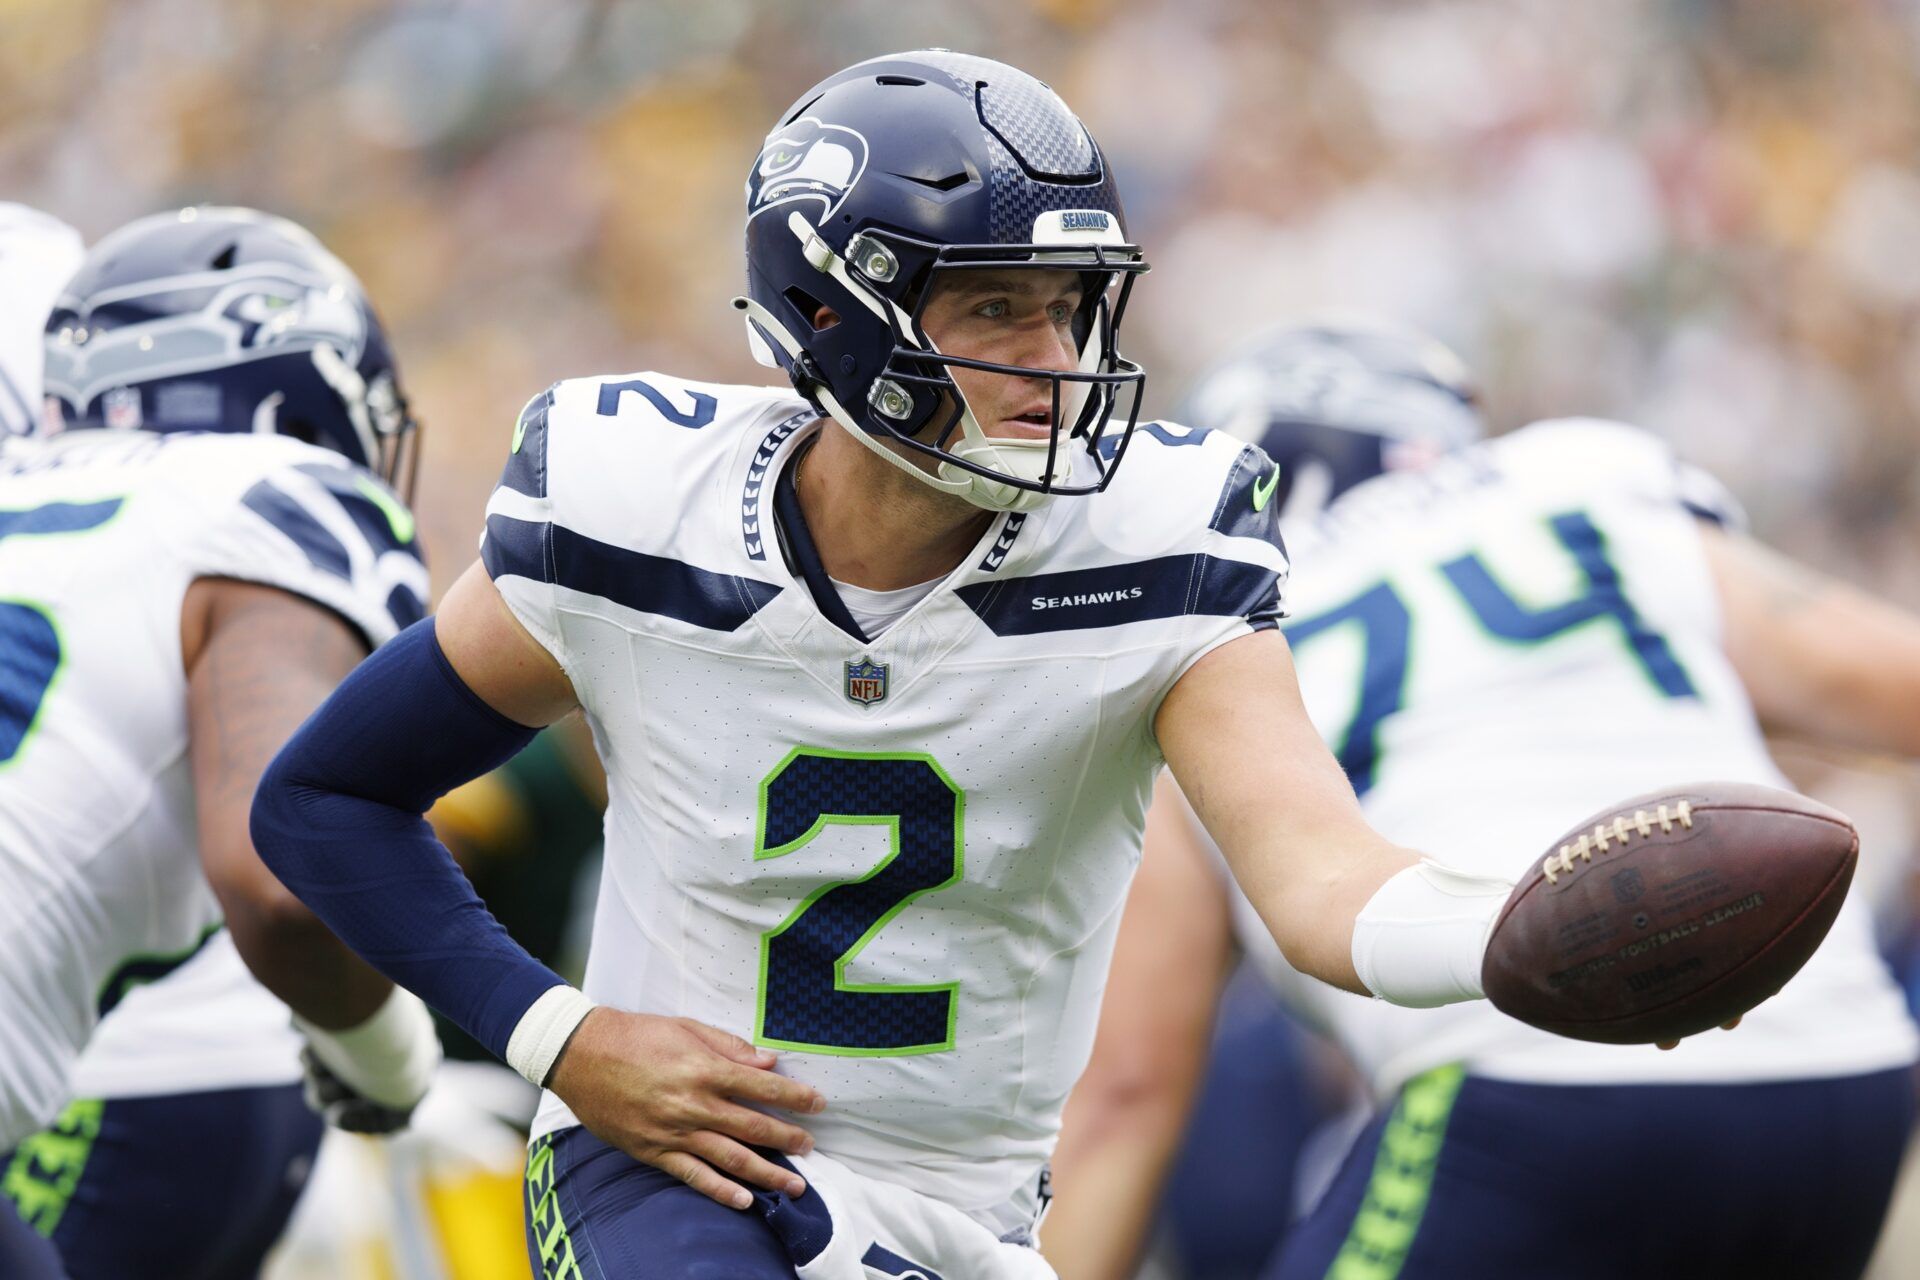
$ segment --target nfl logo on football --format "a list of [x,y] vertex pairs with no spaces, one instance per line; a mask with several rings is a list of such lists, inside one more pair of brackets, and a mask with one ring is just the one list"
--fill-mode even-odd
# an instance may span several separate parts
[[878,703],[886,698],[888,689],[888,666],[884,664],[875,664],[867,656],[845,663],[845,691],[848,698],[863,705]]

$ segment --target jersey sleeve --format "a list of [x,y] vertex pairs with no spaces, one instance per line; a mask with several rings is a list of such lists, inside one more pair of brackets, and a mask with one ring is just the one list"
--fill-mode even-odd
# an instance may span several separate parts
[[527,402],[516,421],[509,454],[500,479],[488,503],[480,547],[481,562],[514,616],[566,671],[573,670],[558,610],[558,588],[554,566],[554,500],[549,488],[550,428],[560,384],[556,384]]
[[[1279,523],[1279,502],[1273,500],[1279,469],[1261,449],[1218,432],[1208,433],[1197,450],[1171,446],[1161,452],[1154,482],[1180,497],[1175,510],[1177,544],[1186,550],[1177,560],[1188,574],[1186,613],[1189,621],[1175,653],[1167,690],[1199,659],[1226,642],[1260,631],[1276,629],[1288,615],[1287,596],[1290,561]],[[1202,434],[1194,431],[1179,440],[1194,441]]]
[[[259,444],[272,456],[267,465],[225,466],[213,520],[204,520],[187,553],[194,577],[222,577],[268,585],[312,601],[343,617],[375,648],[426,615],[430,584],[413,516],[399,498],[365,471],[334,454],[289,441],[207,436],[204,447]],[[196,503],[212,500],[206,491],[187,490],[184,496]],[[221,449],[218,461],[226,463],[229,450]]]

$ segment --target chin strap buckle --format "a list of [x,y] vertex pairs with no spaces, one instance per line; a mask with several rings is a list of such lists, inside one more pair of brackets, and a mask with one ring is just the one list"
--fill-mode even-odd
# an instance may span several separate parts
[[788,222],[789,227],[801,244],[803,255],[812,268],[824,274],[832,274],[832,268],[836,255],[832,247],[819,234],[803,215],[796,212],[790,215]]

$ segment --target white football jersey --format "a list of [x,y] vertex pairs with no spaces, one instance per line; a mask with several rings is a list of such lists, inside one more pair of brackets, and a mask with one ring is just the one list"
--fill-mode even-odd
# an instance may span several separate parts
[[[1517,879],[1573,824],[1623,798],[1673,784],[1726,779],[1789,787],[1767,753],[1748,698],[1722,649],[1717,601],[1697,522],[1738,523],[1738,511],[1715,482],[1678,462],[1663,442],[1635,428],[1595,419],[1539,423],[1421,471],[1394,473],[1352,489],[1309,528],[1288,531],[1298,569],[1288,634],[1309,714],[1350,773],[1370,822],[1383,834],[1467,871]],[[1850,1074],[1910,1063],[1916,1036],[1899,994],[1874,950],[1864,909],[1852,902],[1806,968],[1732,1034],[1697,1037],[1675,1052],[1586,1044],[1535,1031],[1479,1002],[1412,1011],[1328,988],[1293,975],[1243,899],[1238,906],[1243,938],[1297,1004],[1350,1048],[1383,1096],[1418,1071],[1460,1060],[1480,1074],[1546,1082],[1739,1081]]]
[[[1017,1217],[1052,1146],[1065,1098],[1088,1056],[1121,902],[1138,857],[1151,781],[1163,762],[1150,728],[1162,696],[1195,659],[1219,644],[1276,623],[1287,565],[1268,511],[1252,505],[1265,456],[1225,436],[1144,424],[1108,492],[995,518],[978,545],[949,577],[870,644],[829,618],[845,608],[809,587],[826,581],[803,528],[775,511],[791,501],[785,467],[819,420],[786,390],[700,384],[651,374],[561,383],[523,412],[507,473],[489,505],[482,557],[509,606],[571,676],[609,775],[606,858],[584,989],[601,1004],[709,1022],[781,1053],[781,1071],[819,1087],[829,1109],[806,1122],[821,1150],[864,1174],[907,1186],[998,1223]],[[549,1095],[535,1133],[574,1122]]]
[[85,253],[80,235],[58,219],[23,205],[0,201],[0,435],[36,434],[42,420],[42,370],[45,321],[59,292],[78,267]]
[[188,750],[187,688],[181,653],[181,605],[191,582],[208,576],[264,583],[310,599],[348,620],[375,644],[423,614],[427,585],[408,514],[389,493],[337,455],[278,436],[180,435],[87,431],[0,444],[0,881],[0,1102],[0,1146],[10,1145],[52,1116],[69,1093],[69,1071],[95,1023],[138,986],[174,970],[218,930],[218,908],[200,870]]

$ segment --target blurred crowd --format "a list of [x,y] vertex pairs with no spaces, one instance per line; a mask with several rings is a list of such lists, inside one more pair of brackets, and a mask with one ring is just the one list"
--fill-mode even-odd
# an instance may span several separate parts
[[1304,311],[1367,310],[1436,331],[1482,372],[1496,424],[1577,412],[1628,417],[1666,433],[1740,492],[1764,535],[1911,604],[1920,603],[1915,426],[1920,403],[1919,5],[1912,0],[1286,0],[982,0],[962,6],[877,0],[227,0],[0,0],[0,191],[63,216],[91,237],[153,208],[201,200],[258,204],[309,224],[361,273],[387,315],[429,436],[423,512],[443,583],[469,555],[484,494],[519,403],[562,375],[655,367],[722,380],[758,378],[726,299],[740,287],[740,182],[760,136],[800,87],[855,57],[928,43],[1012,59],[1050,81],[1088,121],[1110,155],[1155,271],[1137,293],[1126,343],[1152,370],[1149,412],[1172,415],[1183,381],[1261,319]]

